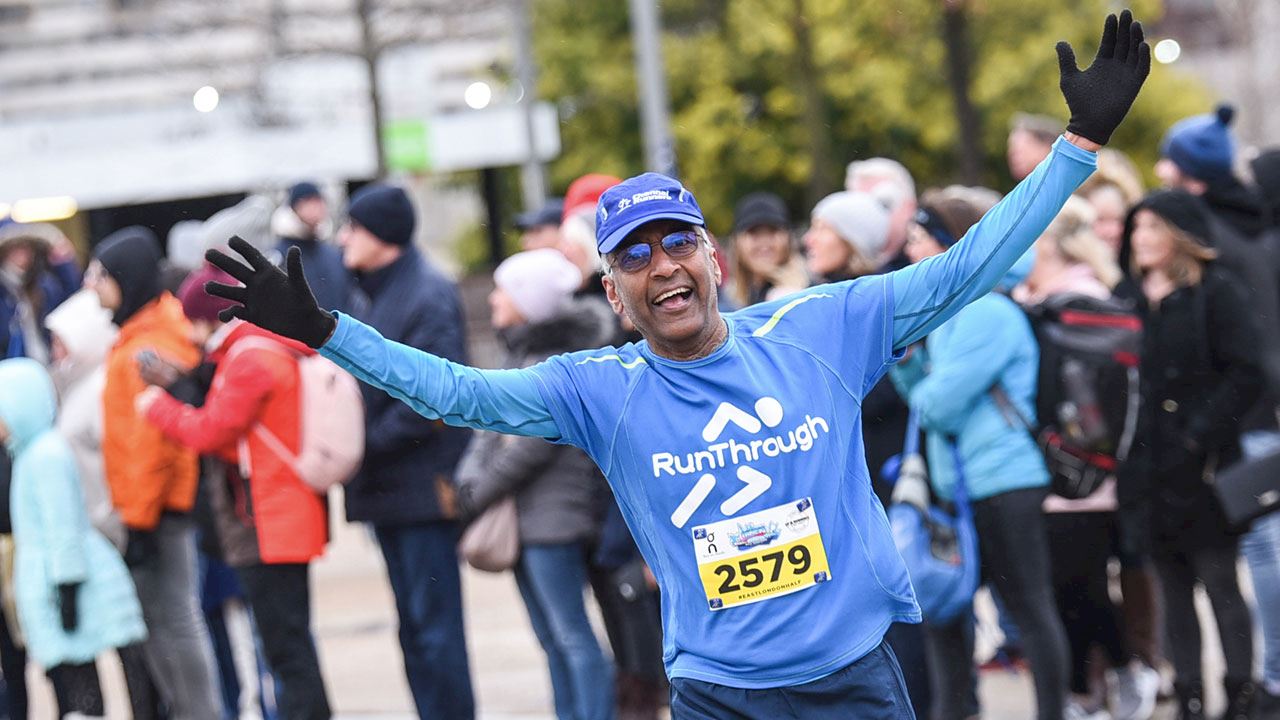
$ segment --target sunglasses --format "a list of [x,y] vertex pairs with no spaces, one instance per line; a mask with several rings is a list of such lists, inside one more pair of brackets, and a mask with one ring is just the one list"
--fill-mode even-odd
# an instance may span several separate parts
[[648,266],[653,256],[654,244],[660,244],[664,252],[671,258],[683,258],[692,255],[698,247],[701,236],[694,230],[680,230],[667,235],[658,242],[653,244],[640,242],[627,246],[617,253],[612,262],[612,266],[626,273],[633,273],[642,270]]

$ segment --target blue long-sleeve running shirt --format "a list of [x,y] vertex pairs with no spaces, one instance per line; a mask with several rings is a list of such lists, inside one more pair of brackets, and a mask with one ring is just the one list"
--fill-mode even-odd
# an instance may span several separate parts
[[584,448],[606,474],[645,559],[658,579],[663,594],[664,656],[669,674],[741,688],[781,687],[812,681],[848,665],[878,645],[892,621],[917,622],[921,616],[885,515],[871,488],[862,442],[861,400],[904,348],[992,289],[1095,167],[1095,155],[1059,139],[1051,155],[948,252],[894,273],[823,286],[724,316],[729,330],[725,343],[705,358],[681,363],[656,356],[645,342],[557,356],[528,369],[479,371],[383,339],[376,331],[343,314],[322,353],[358,377],[405,401],[423,415],[457,425],[546,438]]

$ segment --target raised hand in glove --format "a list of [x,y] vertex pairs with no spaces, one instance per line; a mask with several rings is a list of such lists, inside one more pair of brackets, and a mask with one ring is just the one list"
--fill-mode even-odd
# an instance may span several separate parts
[[1106,20],[1100,46],[1092,64],[1084,71],[1078,69],[1074,52],[1067,42],[1059,42],[1056,47],[1059,58],[1061,76],[1060,87],[1071,114],[1066,130],[1099,144],[1106,144],[1129,110],[1150,70],[1150,49],[1144,38],[1141,24],[1133,20],[1130,11],[1125,9],[1117,20],[1116,15],[1109,15]]
[[66,583],[57,585],[59,607],[62,627],[65,632],[74,633],[78,627],[77,594],[80,583]]
[[219,318],[224,322],[239,318],[279,335],[295,339],[317,349],[326,342],[336,326],[335,318],[320,308],[303,274],[299,248],[291,247],[286,258],[287,273],[275,266],[257,249],[237,236],[230,239],[230,248],[243,258],[243,263],[217,250],[208,250],[205,258],[244,285],[239,287],[213,282],[205,284],[205,292],[240,304],[219,312]]

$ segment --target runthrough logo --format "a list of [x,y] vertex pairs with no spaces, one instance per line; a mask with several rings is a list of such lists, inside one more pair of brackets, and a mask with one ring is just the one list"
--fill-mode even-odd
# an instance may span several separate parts
[[[736,477],[746,485],[723,502],[719,508],[724,515],[732,516],[766,491],[772,484],[771,477],[750,465],[765,457],[773,457],[794,452],[809,452],[821,433],[829,433],[829,427],[824,418],[806,415],[804,420],[785,432],[779,429],[784,419],[784,410],[780,402],[772,397],[761,397],[754,405],[754,414],[726,402],[720,404],[702,431],[702,439],[708,444],[703,448],[683,453],[658,452],[651,455],[654,478],[687,476],[702,473],[693,487],[673,513],[670,520],[677,527],[682,528],[715,488],[716,477],[711,471],[734,468]],[[752,435],[761,434],[767,427],[773,434],[741,441],[733,438],[721,442],[720,438],[731,424]]]

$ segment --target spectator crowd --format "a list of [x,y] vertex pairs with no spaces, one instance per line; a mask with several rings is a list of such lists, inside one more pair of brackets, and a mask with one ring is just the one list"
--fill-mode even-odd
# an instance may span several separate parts
[[[9,718],[28,717],[24,667],[31,662],[48,674],[61,716],[105,714],[96,658],[118,653],[135,718],[330,718],[332,711],[311,626],[310,564],[325,553],[332,512],[369,526],[381,550],[397,609],[404,674],[421,718],[474,717],[459,563],[512,574],[546,660],[555,716],[561,720],[656,719],[667,694],[657,587],[597,466],[573,446],[453,427],[356,380],[309,348],[234,318],[233,302],[204,293],[205,282],[236,283],[211,263],[177,262],[240,236],[281,263],[300,261],[320,306],[359,318],[389,339],[464,364],[468,349],[460,292],[414,244],[419,219],[404,189],[376,183],[353,193],[335,232],[331,208],[316,183],[298,182],[276,208],[253,197],[183,236],[201,247],[181,253],[143,226],[123,228],[96,242],[83,271],[71,243],[51,224],[0,225],[0,428],[8,451],[0,491],[0,655]],[[1011,668],[1031,673],[1039,719],[1147,720],[1164,701],[1188,720],[1207,718],[1206,687],[1226,697],[1225,719],[1280,718],[1280,514],[1236,509],[1228,476],[1257,475],[1280,491],[1271,457],[1280,455],[1280,148],[1245,156],[1232,138],[1230,106],[1177,123],[1163,138],[1153,191],[1123,153],[1103,149],[1096,170],[1001,284],[915,345],[864,398],[864,441],[875,492],[883,506],[957,512],[977,538],[977,577],[991,590],[1004,640],[992,658],[974,658],[977,623],[970,601],[957,612],[889,629],[918,716],[938,720],[979,718],[978,684],[984,669]],[[1002,196],[990,187],[928,186],[891,157],[850,162],[845,185],[800,216],[767,187],[739,199],[729,233],[714,242],[722,272],[719,305],[729,311],[783,298],[808,287],[887,273],[949,251]],[[610,306],[595,238],[598,199],[621,179],[592,173],[516,221],[523,248],[496,267],[487,306],[506,368],[527,368],[555,354],[638,341],[636,329]],[[1063,127],[1047,117],[1018,116],[1007,141],[1010,175],[1021,180],[1047,158]],[[1224,660],[1222,677],[1204,674],[1196,589],[1207,593]],[[929,484],[923,494],[897,481],[917,443]],[[598,638],[589,617],[587,591],[599,606],[607,637]],[[342,484],[344,508],[330,507],[328,489]]]

